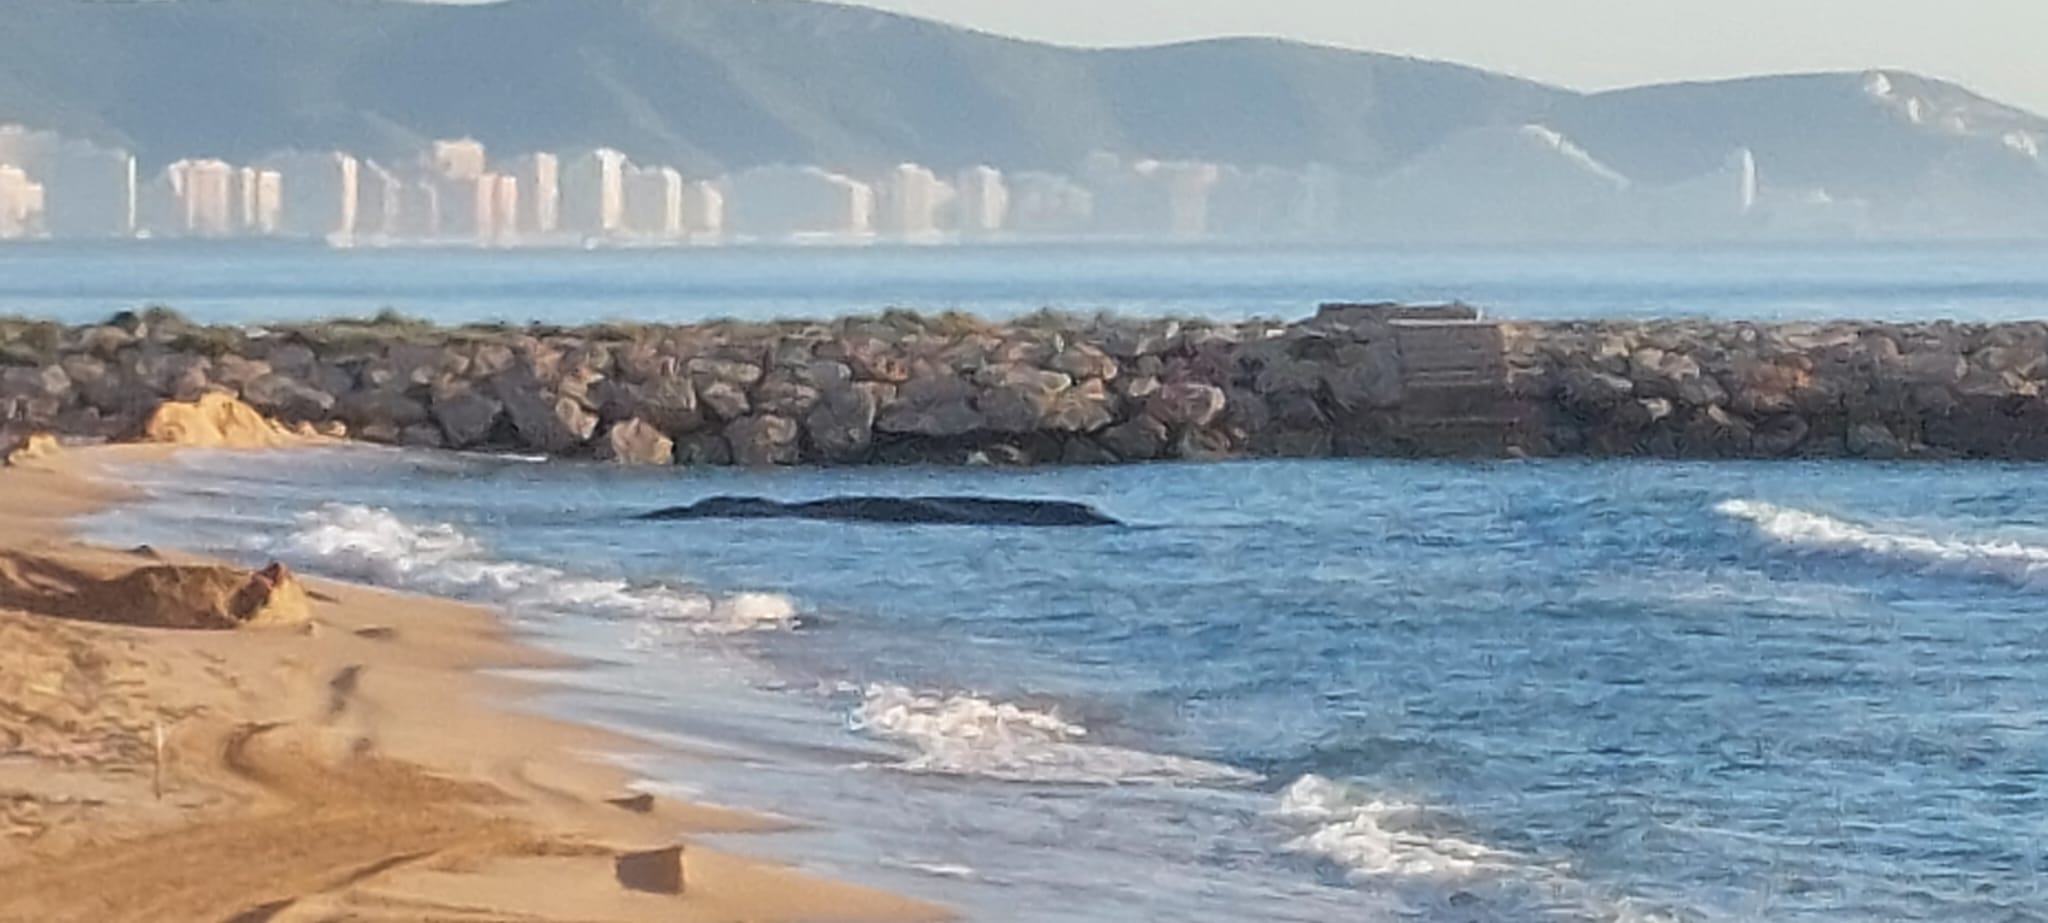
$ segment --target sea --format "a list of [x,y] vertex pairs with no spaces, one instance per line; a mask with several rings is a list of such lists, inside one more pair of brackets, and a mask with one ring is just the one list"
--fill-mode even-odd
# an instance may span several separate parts
[[[1027,469],[628,470],[587,463],[350,446],[271,454],[197,453],[116,472],[142,496],[84,523],[96,541],[171,545],[497,607],[524,637],[581,659],[524,706],[614,728],[658,745],[620,759],[650,790],[788,819],[792,832],[711,839],[716,845],[949,904],[986,921],[2048,921],[2048,468],[1994,463],[1325,460]],[[536,254],[0,248],[0,310],[80,320],[155,301],[205,320],[254,322],[392,309],[441,321],[823,317],[888,308],[1299,317],[1321,300],[1465,300],[1501,317],[2048,319],[2048,251],[2040,246],[1866,246],[1690,249],[1422,250],[1091,248],[716,250]],[[636,514],[721,494],[791,499],[908,493],[1056,499],[1092,504],[1126,525],[1083,529],[731,521],[644,522]]]

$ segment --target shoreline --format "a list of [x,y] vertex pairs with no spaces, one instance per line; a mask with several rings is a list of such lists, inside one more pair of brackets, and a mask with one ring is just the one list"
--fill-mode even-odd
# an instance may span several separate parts
[[[687,844],[692,835],[771,832],[787,825],[741,813],[647,796],[632,789],[633,775],[603,758],[651,746],[616,733],[531,713],[519,704],[546,684],[487,671],[570,665],[514,637],[496,614],[477,606],[323,580],[304,580],[312,619],[300,626],[208,631],[119,625],[124,613],[69,611],[61,603],[91,586],[148,568],[206,568],[218,563],[170,549],[107,550],[76,540],[72,522],[128,495],[98,478],[103,462],[160,460],[176,449],[162,445],[73,449],[0,472],[0,708],[0,919],[55,921],[188,919],[309,920],[705,920],[908,921],[952,919],[941,907]],[[617,856],[680,844],[683,895],[627,891],[614,876]]]

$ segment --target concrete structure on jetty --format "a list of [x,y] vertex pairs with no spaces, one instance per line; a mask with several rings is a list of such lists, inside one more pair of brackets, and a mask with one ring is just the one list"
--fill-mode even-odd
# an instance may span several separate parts
[[287,423],[316,423],[373,442],[680,464],[1104,463],[1245,457],[1400,456],[1454,457],[1627,456],[1702,458],[1854,457],[2048,459],[2048,324],[1686,322],[1495,323],[1462,306],[1328,305],[1303,322],[1147,320],[1043,314],[999,323],[953,314],[929,317],[903,312],[825,322],[441,328],[397,317],[248,329],[196,326],[167,311],[127,314],[95,327],[0,320],[0,430],[124,438],[162,401],[224,391]]

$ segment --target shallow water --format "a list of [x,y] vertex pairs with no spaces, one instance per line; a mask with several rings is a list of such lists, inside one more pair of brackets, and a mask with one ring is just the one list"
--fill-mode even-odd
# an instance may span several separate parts
[[[261,457],[192,453],[171,466],[132,471],[153,499],[96,518],[100,537],[210,548],[254,561],[277,556],[307,570],[495,603],[541,641],[603,662],[565,675],[551,708],[670,742],[682,755],[639,759],[636,769],[678,793],[816,822],[811,832],[740,842],[821,871],[956,903],[985,920],[2042,920],[2048,917],[2048,508],[2037,467],[1995,465],[1291,462],[1048,470],[634,471],[353,448]],[[1099,530],[857,525],[788,521],[638,523],[632,513],[734,492],[797,500],[839,494],[958,493],[1085,500],[1133,525]]]

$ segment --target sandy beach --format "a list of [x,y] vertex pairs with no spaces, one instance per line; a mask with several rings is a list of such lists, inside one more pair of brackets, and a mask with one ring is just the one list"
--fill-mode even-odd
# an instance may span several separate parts
[[[948,919],[942,908],[691,845],[682,851],[680,895],[659,854],[698,833],[771,833],[776,824],[761,818],[638,795],[602,754],[632,751],[637,743],[519,710],[534,686],[490,671],[561,664],[508,636],[489,610],[319,580],[303,580],[305,620],[230,630],[171,628],[177,605],[135,597],[155,586],[191,588],[226,573],[239,582],[252,576],[167,548],[106,549],[77,542],[68,523],[122,497],[120,488],[93,478],[101,462],[162,457],[165,446],[117,446],[63,451],[0,470],[0,920],[54,921],[904,921]],[[652,852],[655,884],[620,869],[620,857]]]

